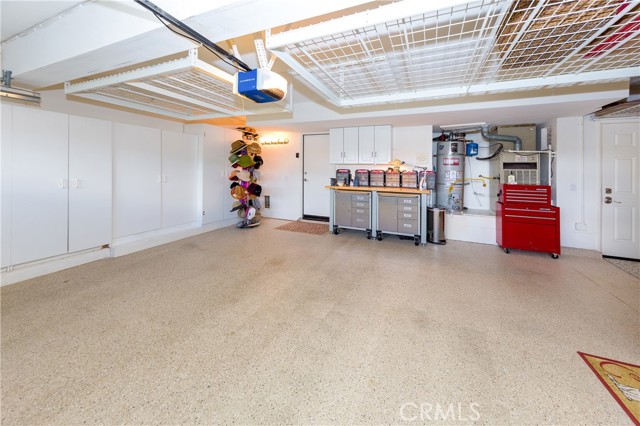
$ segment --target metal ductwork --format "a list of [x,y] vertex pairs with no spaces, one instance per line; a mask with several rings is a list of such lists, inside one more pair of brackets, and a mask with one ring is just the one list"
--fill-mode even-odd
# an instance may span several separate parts
[[519,152],[522,148],[522,141],[519,137],[510,135],[505,135],[493,134],[489,133],[489,125],[484,125],[480,127],[481,136],[484,140],[492,142],[495,141],[506,142],[510,142],[514,144],[514,150]]
[[629,83],[629,96],[612,103],[606,105],[594,113],[595,118],[620,117],[640,117],[640,77],[631,77]]

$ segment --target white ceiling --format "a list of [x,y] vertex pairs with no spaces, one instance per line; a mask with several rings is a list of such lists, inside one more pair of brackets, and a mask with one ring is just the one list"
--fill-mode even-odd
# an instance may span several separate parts
[[[11,69],[14,74],[14,85],[37,89],[59,86],[62,82],[86,78],[146,62],[160,61],[171,55],[181,54],[194,47],[193,43],[173,34],[165,28],[147,11],[131,0],[111,1],[12,1],[0,0],[3,69]],[[399,103],[379,102],[373,105],[357,105],[351,108],[336,107],[299,73],[280,61],[276,61],[275,69],[293,83],[293,114],[251,117],[248,123],[255,126],[320,131],[332,126],[345,125],[345,120],[354,125],[376,122],[403,125],[434,123],[446,124],[481,121],[502,124],[542,122],[555,117],[582,115],[595,111],[601,106],[628,95],[625,77],[598,80],[571,87],[544,85],[534,90],[492,94],[462,95],[447,99],[416,99]],[[414,0],[402,1],[325,0],[321,2],[304,2],[304,8],[299,0],[219,0],[214,3],[201,1],[155,0],[156,4],[225,49],[230,49],[230,39],[237,43],[243,60],[253,67],[258,65],[252,43],[256,35],[263,36],[265,30],[274,29],[274,33],[286,33],[302,26],[324,26],[323,22],[349,22],[353,14],[393,3],[408,5],[423,4]],[[483,4],[504,3],[501,7],[508,7],[513,3],[503,0],[481,0]],[[233,72],[210,54],[212,64]],[[200,49],[203,59],[207,53]]]

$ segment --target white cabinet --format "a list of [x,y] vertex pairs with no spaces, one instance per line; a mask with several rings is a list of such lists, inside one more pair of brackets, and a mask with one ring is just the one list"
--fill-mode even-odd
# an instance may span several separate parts
[[198,137],[194,135],[169,131],[162,131],[162,152],[161,156],[162,184],[162,227],[168,227],[191,223],[198,221],[198,202],[197,198],[198,178]]
[[388,124],[383,126],[370,126],[339,128],[330,129],[330,159],[331,163],[342,164],[386,164],[391,161],[392,149],[392,129]]
[[2,201],[2,267],[15,265],[97,247],[111,242],[111,123],[42,110],[15,106],[10,108],[3,106],[2,119],[3,176]]
[[231,143],[235,140],[241,138],[241,133],[237,131],[220,127],[203,124],[185,125],[185,132],[198,136],[201,144],[201,177],[200,192],[202,224],[206,224],[237,217],[236,212],[231,212],[232,205],[235,200],[231,197],[229,187],[231,182],[227,179],[232,169],[228,160]]
[[386,164],[390,162],[392,153],[391,140],[391,126],[386,125],[382,126],[367,126],[359,127],[359,163],[364,164]]
[[3,104],[1,113],[0,144],[1,142],[0,157],[1,186],[0,193],[1,198],[0,223],[0,267],[4,268],[11,265],[11,182],[12,177],[11,174],[12,145],[11,141],[12,135],[13,111],[12,106]]
[[68,183],[68,115],[36,109],[13,107],[12,149],[11,232],[11,264],[15,265],[67,253]]
[[392,127],[389,125],[383,125],[381,126],[374,126],[374,142],[375,164],[386,164],[392,161]]
[[118,123],[114,123],[113,128],[113,237],[117,238],[161,228],[161,131],[158,129]]
[[112,154],[111,150],[112,130],[112,122],[87,117],[69,116],[69,253],[102,246],[111,242],[112,173]]
[[336,128],[330,129],[330,162],[337,164],[358,164],[358,127],[350,127],[348,128]]

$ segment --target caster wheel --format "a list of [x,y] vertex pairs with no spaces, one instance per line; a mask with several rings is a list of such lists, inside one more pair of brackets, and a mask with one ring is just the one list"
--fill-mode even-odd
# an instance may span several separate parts
[[382,241],[382,233],[379,231],[377,231],[376,236],[377,241]]
[[339,234],[339,230],[337,226],[336,228],[334,225],[333,233],[334,235],[338,235]]
[[510,252],[508,248],[505,248],[504,251],[505,253],[509,254]]
[[414,241],[415,246],[419,246],[419,239],[420,238],[416,237],[415,236]]
[[554,259],[558,259],[559,257],[559,255],[554,253],[555,254],[551,254],[551,257]]
[[367,238],[369,241],[372,237],[372,233],[369,231],[367,231]]

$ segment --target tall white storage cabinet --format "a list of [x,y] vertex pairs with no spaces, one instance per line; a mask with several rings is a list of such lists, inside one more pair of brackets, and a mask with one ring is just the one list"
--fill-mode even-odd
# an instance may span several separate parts
[[110,243],[111,239],[112,173],[112,154],[111,150],[112,130],[112,122],[87,117],[69,116],[69,253],[98,247]]
[[0,152],[1,170],[1,187],[0,194],[1,198],[0,235],[0,267],[4,268],[11,265],[11,171],[12,145],[11,140],[12,136],[13,114],[13,109],[11,105],[0,104],[1,112],[1,127],[0,139],[1,147]]
[[2,153],[2,267],[10,266],[100,247],[111,242],[111,122],[16,106],[3,106]]
[[68,185],[68,115],[54,112],[18,107],[13,107],[12,145],[11,234],[11,264],[15,265],[67,253]]
[[185,125],[185,132],[193,134],[198,136],[201,144],[201,154],[202,162],[201,177],[202,181],[201,186],[202,225],[237,217],[236,212],[230,212],[234,200],[231,196],[229,190],[230,182],[227,178],[232,170],[228,161],[230,145],[233,141],[241,138],[241,133],[237,131],[220,127],[203,124]]
[[114,123],[113,128],[113,237],[118,238],[157,229],[161,227],[161,130],[153,128],[118,123]]
[[162,131],[162,224],[163,228],[196,222],[198,218],[197,214],[198,206],[197,195],[198,181],[198,137],[194,135],[169,131]]

